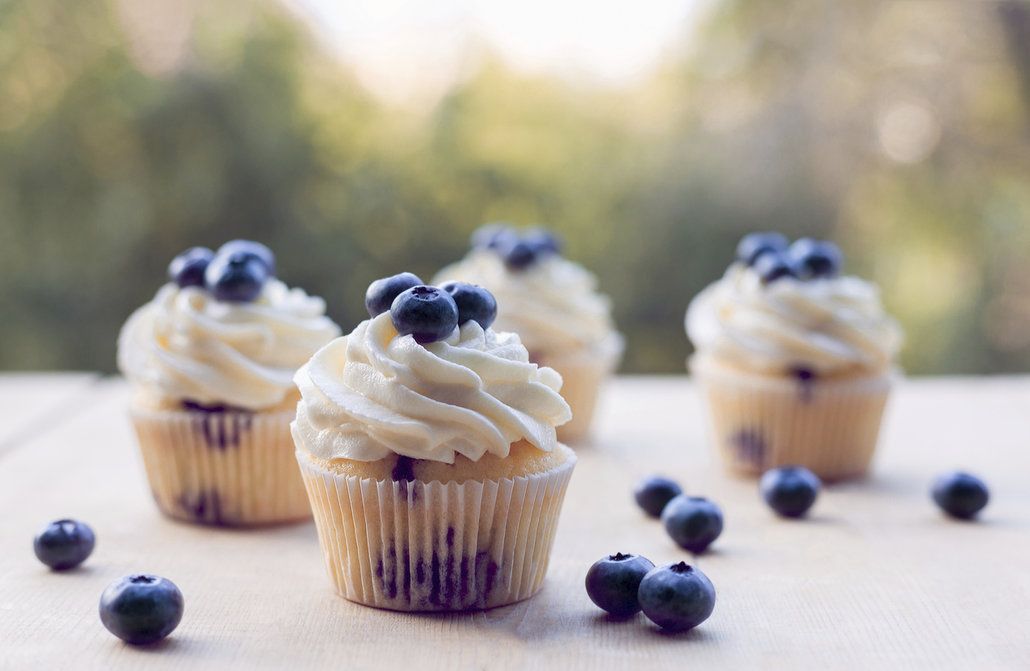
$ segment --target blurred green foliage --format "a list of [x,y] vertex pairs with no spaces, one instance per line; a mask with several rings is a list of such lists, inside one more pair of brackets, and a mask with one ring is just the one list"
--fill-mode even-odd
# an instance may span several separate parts
[[741,234],[758,228],[833,238],[849,252],[850,269],[882,283],[886,302],[909,333],[903,362],[910,372],[989,372],[1027,370],[1030,352],[1030,6],[1013,0],[996,2],[717,2],[699,30],[642,82],[618,89],[515,73],[489,58],[429,109],[396,109],[371,96],[291,15],[272,3],[209,3],[189,25],[177,61],[163,64],[146,46],[167,37],[163,27],[135,28],[122,3],[7,0],[0,10],[0,368],[113,370],[115,337],[126,316],[155,293],[170,257],[185,247],[245,236],[266,242],[278,253],[282,279],[326,297],[333,317],[347,330],[364,317],[362,297],[369,280],[405,269],[427,276],[465,252],[469,232],[484,221],[546,222],[567,238],[569,255],[597,273],[629,343],[624,370],[681,372],[689,350],[681,320],[690,297],[722,273]]

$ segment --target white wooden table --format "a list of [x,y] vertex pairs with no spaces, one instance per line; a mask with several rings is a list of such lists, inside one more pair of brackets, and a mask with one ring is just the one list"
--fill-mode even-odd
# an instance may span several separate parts
[[[916,380],[905,383],[891,402],[874,478],[825,490],[807,522],[779,521],[760,502],[754,482],[725,477],[708,448],[697,394],[685,377],[620,378],[609,390],[593,444],[583,447],[562,516],[549,576],[542,593],[527,602],[493,611],[445,616],[411,615],[372,610],[343,601],[331,591],[311,524],[255,532],[200,528],[161,518],[151,501],[125,415],[125,383],[79,376],[0,376],[0,669],[278,669],[282,668],[413,669],[786,668],[1030,669],[1030,378]],[[718,601],[712,618],[687,635],[663,635],[641,617],[627,622],[611,622],[587,600],[582,579],[593,560],[617,550],[641,553],[658,563],[690,558],[633,505],[631,492],[636,480],[655,471],[681,478],[690,492],[711,496],[725,508],[726,530],[710,552],[695,560],[717,585]],[[138,570],[157,573],[176,581],[186,596],[186,612],[180,628],[164,643],[148,650],[128,647],[104,631],[96,611],[100,593],[110,581]],[[91,523],[98,536],[97,550],[82,568],[65,574],[51,573],[33,557],[31,537],[47,521],[67,515]],[[935,473],[957,467],[969,468],[986,479],[994,496],[980,523],[946,521],[935,509],[926,492]]]

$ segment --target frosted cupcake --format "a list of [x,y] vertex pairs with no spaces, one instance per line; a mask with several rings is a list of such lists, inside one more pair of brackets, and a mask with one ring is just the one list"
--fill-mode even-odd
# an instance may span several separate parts
[[323,348],[295,376],[302,396],[293,428],[298,460],[306,484],[329,574],[339,594],[360,604],[403,611],[450,611],[498,607],[530,597],[542,586],[564,494],[575,463],[574,453],[557,441],[555,427],[569,420],[570,409],[560,395],[561,377],[553,370],[532,364],[518,336],[490,329],[497,305],[487,291],[461,283],[449,292],[423,285],[413,275],[403,274],[372,284],[366,302],[373,317]]
[[156,505],[170,517],[202,524],[248,526],[303,520],[311,517],[306,495],[293,458],[294,448],[289,429],[299,396],[292,377],[317,349],[339,335],[339,329],[325,314],[325,302],[276,279],[274,258],[266,246],[246,241],[233,241],[215,253],[206,248],[192,248],[174,259],[169,268],[170,279],[149,303],[138,309],[123,326],[118,343],[118,364],[132,388],[130,411]]
[[609,299],[597,292],[596,278],[582,267],[562,257],[560,243],[554,235],[542,229],[530,229],[522,233],[510,226],[493,224],[480,228],[473,237],[473,248],[464,259],[441,270],[433,280],[439,285],[455,279],[484,286],[496,296],[499,304],[497,322],[498,329],[517,333],[529,351],[531,362],[556,369],[564,380],[562,394],[572,408],[573,419],[559,429],[559,439],[575,441],[587,436],[603,383],[617,368],[623,349],[623,339],[613,326]]
[[840,276],[842,257],[835,244],[803,238],[791,245],[779,234],[763,233],[746,236],[738,247],[738,257],[722,278],[694,298],[686,314],[686,330],[696,350],[689,365],[706,398],[715,441],[731,470],[755,475],[773,466],[793,464],[806,466],[825,480],[837,480],[866,474],[873,457],[885,404],[897,371],[893,362],[902,341],[897,323],[884,312],[876,286],[855,277]]

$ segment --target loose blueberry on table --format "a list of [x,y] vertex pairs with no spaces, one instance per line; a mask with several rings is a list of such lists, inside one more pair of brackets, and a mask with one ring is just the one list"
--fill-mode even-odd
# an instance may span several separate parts
[[680,495],[670,501],[663,510],[661,518],[667,532],[677,544],[693,553],[702,553],[716,540],[723,530],[723,517],[721,509],[716,504],[705,498]]
[[192,286],[203,287],[205,283],[205,273],[206,269],[215,255],[213,251],[204,247],[192,247],[175,257],[170,263],[168,269],[169,279],[181,288]]
[[989,500],[989,492],[986,485],[980,478],[965,472],[954,472],[940,476],[935,482],[932,489],[932,496],[937,505],[947,514],[955,518],[968,520],[974,518],[987,504]]
[[56,571],[64,571],[78,566],[89,557],[95,546],[95,534],[89,526],[76,520],[62,519],[50,523],[34,537],[33,546],[36,557],[43,563]]
[[638,589],[641,581],[648,572],[654,568],[654,564],[646,558],[632,554],[617,553],[600,559],[593,564],[586,575],[585,584],[588,595],[595,605],[616,617],[627,617],[640,611],[638,600]]
[[399,294],[394,300],[390,311],[393,324],[400,335],[412,335],[417,343],[424,344],[442,340],[449,336],[458,325],[459,313],[455,301],[448,293],[437,287],[418,285]]
[[439,287],[452,297],[458,309],[458,325],[471,321],[475,321],[484,329],[489,328],[495,320],[497,315],[497,304],[493,295],[488,291],[476,285],[462,282],[448,282]]
[[779,233],[771,232],[760,232],[746,235],[739,241],[736,252],[737,259],[747,265],[753,265],[759,257],[767,253],[781,254],[787,250],[789,243],[786,237]]
[[137,574],[124,577],[107,587],[100,599],[99,612],[102,623],[112,634],[132,645],[144,645],[156,642],[168,636],[180,623],[184,609],[184,599],[182,593],[174,583],[162,577],[143,574]]
[[766,503],[780,516],[790,518],[799,518],[805,515],[813,505],[821,488],[821,482],[817,476],[806,468],[799,466],[785,466],[768,470],[762,476],[760,482],[760,492]]
[[838,275],[843,264],[843,256],[838,246],[829,241],[815,240],[811,238],[802,238],[793,243],[789,249],[789,256],[798,275],[802,279],[831,278]]
[[682,493],[682,489],[678,483],[668,478],[657,476],[651,476],[642,481],[634,492],[635,502],[650,516],[656,518],[660,517],[665,506],[674,498]]
[[714,610],[716,594],[713,584],[703,572],[683,562],[673,564],[652,569],[641,581],[638,591],[638,602],[646,617],[664,629],[680,632],[692,629],[706,620]]
[[374,318],[380,314],[389,310],[397,296],[409,289],[425,284],[420,278],[409,272],[405,272],[377,280],[371,283],[366,291],[365,306],[370,316]]

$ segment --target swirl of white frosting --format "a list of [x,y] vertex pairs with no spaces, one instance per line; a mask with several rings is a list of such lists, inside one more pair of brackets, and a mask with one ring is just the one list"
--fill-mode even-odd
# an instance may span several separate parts
[[621,338],[614,330],[609,299],[596,291],[596,277],[577,264],[555,255],[542,258],[525,270],[509,271],[497,253],[489,250],[474,249],[464,259],[442,269],[433,280],[435,284],[456,280],[479,285],[493,293],[498,302],[498,315],[494,326],[499,330],[516,332],[531,352],[564,352],[599,346],[621,349]]
[[223,404],[251,410],[265,409],[283,402],[294,389],[293,374],[320,347],[339,335],[340,328],[325,315],[325,302],[297,288],[291,289],[279,280],[270,279],[256,301],[245,303],[221,302],[199,287],[180,288],[172,282],[163,286],[152,301],[135,311],[122,328],[118,343],[118,366],[133,384],[162,398],[206,404]]
[[529,363],[527,351],[516,334],[484,330],[475,321],[468,321],[444,340],[420,346],[411,336],[399,337],[388,312],[358,325],[353,332],[326,345],[295,376],[302,396],[293,428],[299,444],[315,456],[324,459],[344,458],[362,461],[378,460],[392,454],[453,464],[456,453],[475,461],[487,453],[506,458],[511,444],[523,439],[545,452],[557,446],[555,427],[571,419],[571,411],[558,392],[563,381],[555,370]]
[[854,276],[801,281],[786,277],[764,286],[755,271],[742,264],[732,264],[724,277],[708,287],[691,302],[686,315],[686,330],[698,353],[745,369],[783,375],[801,367],[824,376],[862,370],[880,371],[889,367],[901,344],[901,332],[895,321],[884,312],[877,287]]

